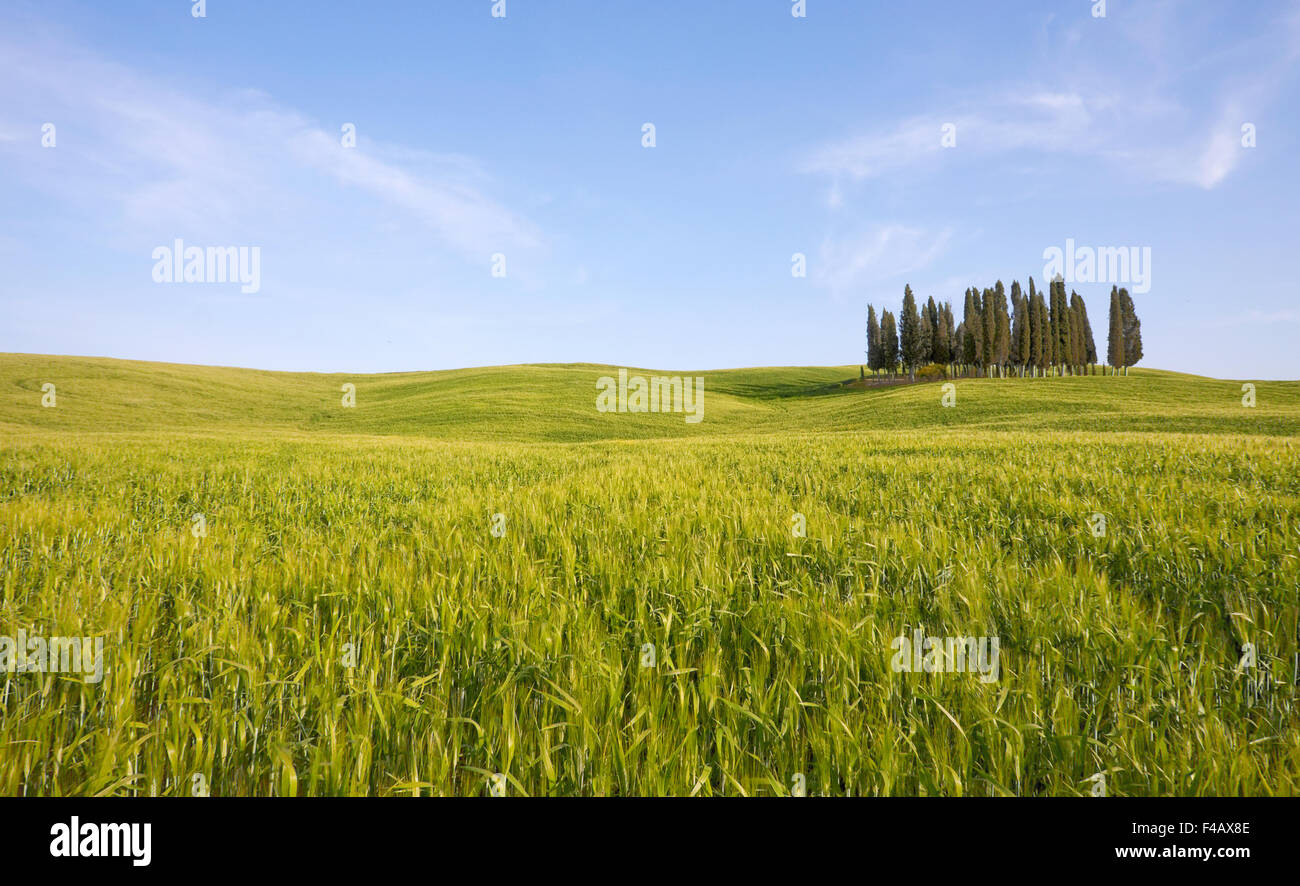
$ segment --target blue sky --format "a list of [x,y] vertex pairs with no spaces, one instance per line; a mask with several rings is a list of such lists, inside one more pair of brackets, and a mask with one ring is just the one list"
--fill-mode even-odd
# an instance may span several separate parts
[[[1151,291],[1136,296],[1148,365],[1224,377],[1300,378],[1300,303],[1286,260],[1294,254],[1300,189],[1297,76],[1300,72],[1300,3],[1109,0],[1100,19],[1091,0],[890,3],[806,0],[806,18],[792,17],[790,0],[628,3],[591,0],[507,0],[505,19],[492,18],[493,0],[351,4],[208,0],[205,19],[192,17],[190,0],[102,3],[8,0],[0,8],[0,351],[93,355],[267,368],[362,372],[530,362],[585,361],[669,369],[862,362],[866,303],[897,307],[904,287],[959,305],[966,286],[1043,277],[1044,249],[1078,245],[1151,248]],[[178,238],[194,246],[258,246],[262,288],[245,295],[236,284],[155,284],[153,250]],[[1079,283],[1099,341],[1103,338],[1110,283]],[[807,255],[807,277],[791,276],[792,254]],[[356,148],[341,146],[343,124],[356,125]],[[641,146],[644,123],[655,124],[656,147]],[[506,277],[491,275],[495,253],[506,256]],[[55,147],[42,146],[43,124],[55,124]],[[941,146],[944,124],[955,126],[956,146]],[[1255,127],[1255,147],[1242,145],[1243,125]]]

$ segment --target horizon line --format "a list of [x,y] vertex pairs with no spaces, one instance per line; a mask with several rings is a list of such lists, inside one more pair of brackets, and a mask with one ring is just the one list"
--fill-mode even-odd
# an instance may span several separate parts
[[[583,361],[510,363],[506,364],[480,364],[439,369],[416,369],[365,371],[302,369],[272,369],[244,366],[198,363],[80,354],[46,354],[26,352],[0,352],[0,358],[19,357],[76,360],[103,360],[115,362],[281,374],[312,375],[363,375],[368,376],[441,373],[483,369],[503,369],[533,367],[559,368],[587,366],[601,368],[624,369],[675,374],[712,373],[770,369],[850,369],[854,367],[865,367],[865,362],[838,364],[778,364],[718,367],[709,369],[671,370],[639,366]],[[1228,382],[1243,381],[1300,382],[1300,379],[1274,378],[1230,378],[1142,366],[1127,367],[1130,372],[1151,372]],[[971,377],[958,379],[965,381],[987,380],[1005,381],[1018,379],[987,379]],[[1099,361],[1096,366],[1108,365]]]

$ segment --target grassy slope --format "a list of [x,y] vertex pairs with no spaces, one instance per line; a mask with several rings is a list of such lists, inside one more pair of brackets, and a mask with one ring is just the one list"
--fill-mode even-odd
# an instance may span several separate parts
[[[937,384],[854,391],[857,367],[754,369],[706,373],[706,421],[688,426],[679,415],[599,415],[594,408],[596,365],[528,366],[369,376],[293,374],[77,358],[0,355],[0,635],[22,625],[49,635],[108,637],[107,677],[95,687],[73,679],[0,678],[0,794],[188,793],[192,773],[205,773],[214,794],[484,793],[484,773],[508,772],[512,794],[786,793],[793,773],[806,773],[810,792],[838,794],[1084,794],[1103,770],[1111,794],[1300,794],[1300,730],[1293,701],[1300,489],[1291,437],[1300,429],[1300,382],[1258,382],[1259,407],[1242,409],[1239,383],[1146,371],[1124,378],[957,381],[958,408],[941,409]],[[940,635],[1000,636],[1002,677],[991,685],[960,675],[893,674],[890,640],[917,625]],[[1259,644],[1264,698],[1252,697],[1237,666],[1244,641]],[[359,408],[341,409],[339,387],[355,381]],[[58,408],[39,407],[45,381],[58,385]],[[489,515],[509,514],[509,533],[492,536]],[[345,642],[361,650],[354,670],[340,667]],[[659,650],[657,670],[639,664],[645,642]],[[1084,522],[1096,512],[1109,518],[1101,539]],[[790,534],[793,513],[807,517],[807,538]],[[599,445],[547,445],[546,441],[624,439]],[[208,520],[202,540],[189,532],[195,512]]]
[[[616,368],[589,364],[531,365],[378,375],[291,373],[92,358],[0,354],[0,431],[24,436],[35,431],[237,433],[319,433],[415,436],[451,440],[560,441],[715,436],[721,434],[913,429],[1160,431],[1294,436],[1300,433],[1300,381],[1257,382],[1259,406],[1252,410],[1241,407],[1241,383],[1141,369],[1126,378],[1096,377],[1025,380],[958,379],[958,408],[941,409],[938,383],[864,390],[842,386],[857,378],[857,367],[756,368],[705,372],[705,420],[689,425],[681,415],[602,415],[595,410],[596,378],[617,373]],[[357,385],[357,409],[340,408],[340,385],[349,381]],[[41,408],[41,386],[48,381],[57,385],[57,408]]]

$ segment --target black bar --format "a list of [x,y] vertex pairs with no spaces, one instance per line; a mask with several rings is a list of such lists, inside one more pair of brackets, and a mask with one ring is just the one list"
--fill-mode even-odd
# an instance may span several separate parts
[[[1073,872],[1119,869],[1180,872],[1194,866],[1213,871],[1238,871],[1261,862],[1274,867],[1294,856],[1289,824],[1296,807],[1277,799],[1004,799],[974,798],[810,799],[777,801],[530,800],[486,798],[478,800],[327,798],[290,800],[218,799],[38,799],[0,801],[0,841],[6,866],[75,874],[110,868],[130,876],[159,873],[339,875],[387,870],[400,862],[446,875],[467,865],[489,876],[585,870],[614,876],[711,868],[767,870],[774,863],[830,872],[841,865],[865,872],[882,862],[931,873],[1041,872],[1043,862]],[[149,823],[149,865],[134,865],[129,848],[119,857],[53,857],[54,832],[71,825],[74,815],[83,834],[88,823]],[[1156,857],[1120,857],[1120,852],[1152,850]]]

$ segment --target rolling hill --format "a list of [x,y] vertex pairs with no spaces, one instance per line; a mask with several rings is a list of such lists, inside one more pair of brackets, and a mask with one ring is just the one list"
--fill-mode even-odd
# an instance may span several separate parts
[[[95,358],[0,354],[0,433],[34,433],[339,434],[416,436],[433,439],[568,442],[615,439],[696,438],[730,434],[918,430],[1170,432],[1291,436],[1300,434],[1300,381],[1257,381],[1257,407],[1242,407],[1242,383],[1137,368],[1127,377],[1098,376],[1039,379],[956,379],[957,408],[941,408],[939,383],[863,388],[857,385],[858,367],[768,367],[691,373],[704,379],[704,420],[690,425],[678,414],[601,414],[595,408],[597,378],[617,375],[617,367],[582,364],[525,365],[387,374],[293,373]],[[345,382],[356,385],[356,408],[342,409],[340,388]],[[42,408],[42,385],[55,384],[57,406]]]

